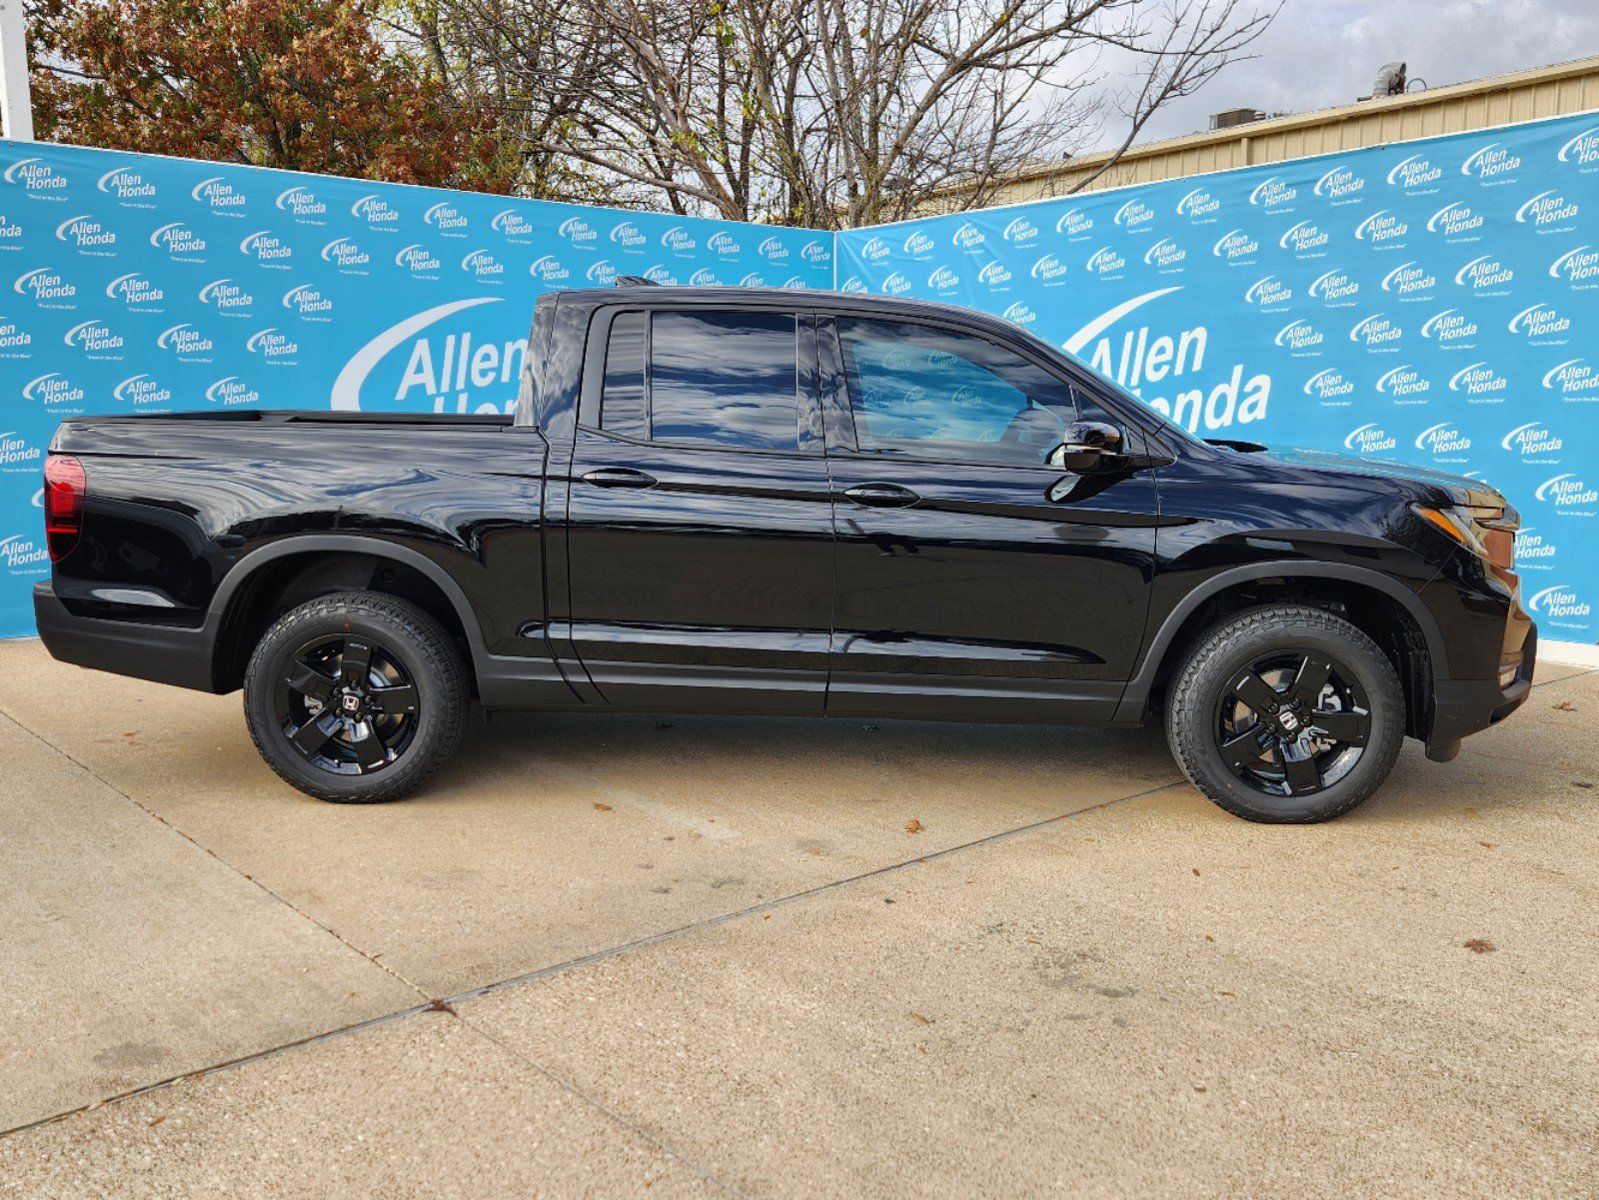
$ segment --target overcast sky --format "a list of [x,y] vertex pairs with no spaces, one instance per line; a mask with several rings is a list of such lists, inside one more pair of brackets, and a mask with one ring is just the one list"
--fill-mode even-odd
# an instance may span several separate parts
[[1272,26],[1252,47],[1256,59],[1231,65],[1196,94],[1173,103],[1146,126],[1145,141],[1207,129],[1210,114],[1234,107],[1251,107],[1273,112],[1301,112],[1351,101],[1369,93],[1378,68],[1387,61],[1406,61],[1411,79],[1421,78],[1433,87],[1599,54],[1599,0],[1288,0]]

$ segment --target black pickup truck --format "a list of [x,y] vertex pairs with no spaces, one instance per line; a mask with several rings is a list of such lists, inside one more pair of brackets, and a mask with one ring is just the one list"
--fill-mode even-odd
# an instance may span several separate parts
[[487,709],[614,709],[1134,725],[1162,712],[1175,755],[1192,782],[1227,810],[1254,820],[1308,822],[1345,813],[1380,785],[1408,734],[1440,760],[1526,699],[1537,645],[1512,569],[1517,514],[1484,483],[1409,468],[1192,438],[1071,358],[1005,322],[943,305],[829,293],[627,286],[550,294],[538,299],[514,417],[435,417],[275,411],[67,420],[54,437],[44,475],[53,579],[36,587],[37,626],[50,653],[68,662],[214,692],[243,688],[246,720],[264,759],[293,786],[330,801],[382,801],[410,792],[452,752],[473,696]]

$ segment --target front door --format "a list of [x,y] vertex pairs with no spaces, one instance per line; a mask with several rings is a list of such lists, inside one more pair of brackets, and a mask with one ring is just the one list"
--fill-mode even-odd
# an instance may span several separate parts
[[633,311],[602,310],[590,334],[591,350],[568,480],[567,544],[569,644],[604,701],[623,707],[821,713],[825,691],[832,604],[833,539],[830,496],[816,399],[812,321],[780,308],[717,309],[663,306]]
[[1114,709],[1142,639],[1154,558],[1158,503],[1153,469],[1074,478],[1044,461],[1072,419],[1110,419],[1081,388],[1014,348],[982,335],[907,321],[840,317],[821,326],[829,456],[838,544],[835,633],[828,712],[1064,721],[1107,719]]

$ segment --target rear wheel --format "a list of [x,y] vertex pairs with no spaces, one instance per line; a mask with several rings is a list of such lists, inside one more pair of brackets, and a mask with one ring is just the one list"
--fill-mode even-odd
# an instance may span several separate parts
[[316,598],[282,616],[261,639],[247,668],[244,687],[246,718],[253,740],[265,760],[283,779],[312,796],[335,802],[378,802],[396,799],[415,789],[450,755],[460,738],[469,697],[462,658],[442,626],[429,613],[406,601],[377,593],[345,592]]
[[1167,733],[1173,752],[1188,778],[1211,799],[1233,814],[1261,822],[1318,822],[1343,814],[1369,797],[1389,774],[1403,740],[1404,697],[1393,665],[1369,637],[1339,616],[1311,607],[1285,606],[1250,610],[1223,621],[1199,640],[1175,675],[1167,706]]

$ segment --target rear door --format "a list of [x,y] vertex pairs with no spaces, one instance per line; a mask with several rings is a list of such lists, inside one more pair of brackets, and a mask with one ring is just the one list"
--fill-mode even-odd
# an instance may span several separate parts
[[781,307],[720,308],[678,304],[664,298],[659,307],[599,310],[591,330],[571,466],[567,519],[570,645],[604,700],[619,706],[821,713],[831,629],[833,549],[831,502],[816,392],[813,321]]
[[1100,720],[1112,714],[1142,638],[1153,568],[1158,507],[1154,470],[1076,477],[1044,462],[1073,419],[1113,420],[1090,393],[1043,362],[992,336],[924,321],[841,316],[821,324],[828,444],[838,536],[835,641],[828,707],[831,714],[887,713],[997,719]]

